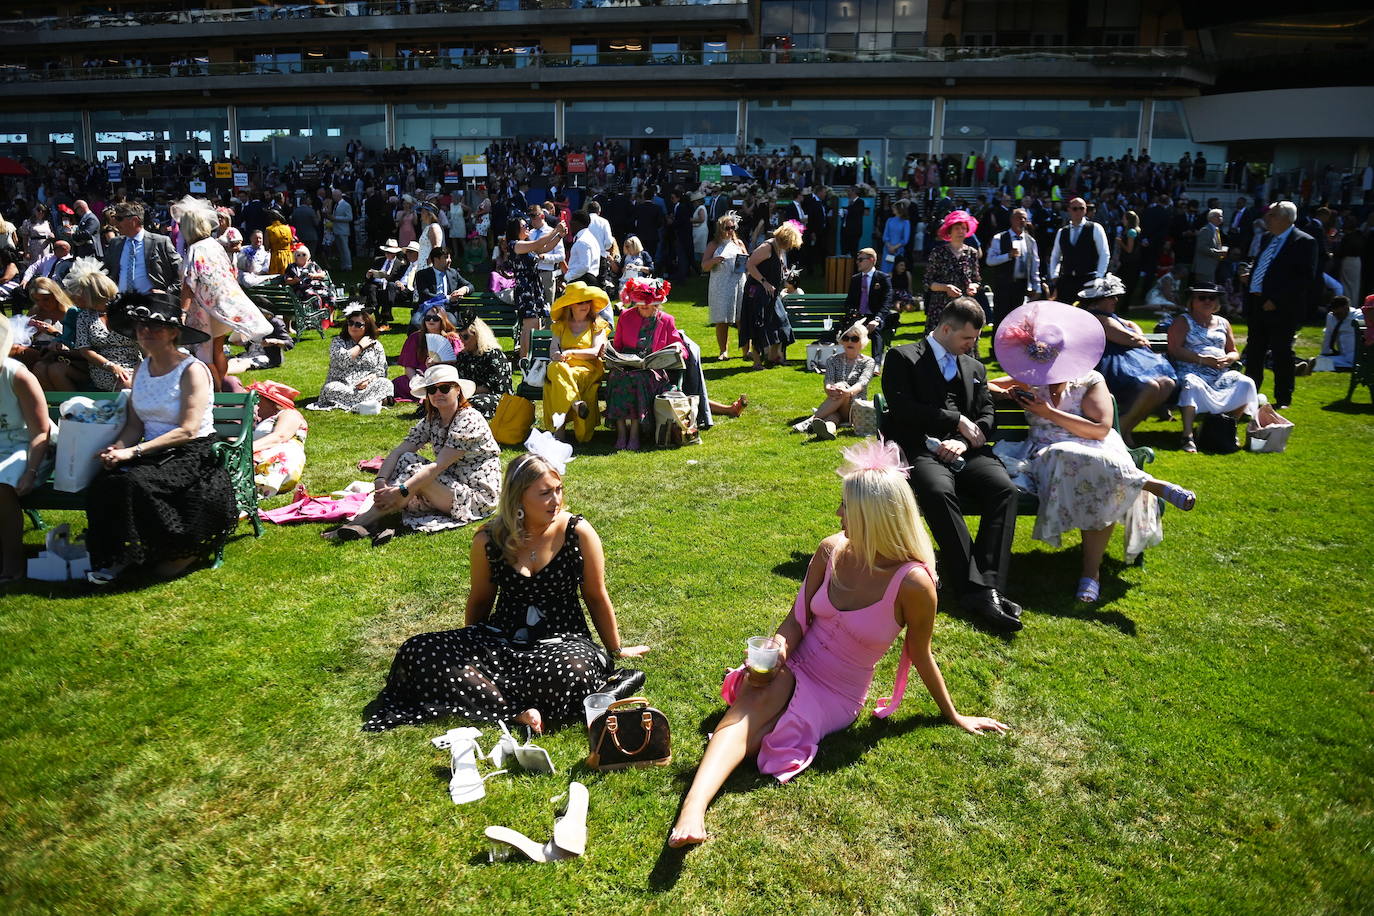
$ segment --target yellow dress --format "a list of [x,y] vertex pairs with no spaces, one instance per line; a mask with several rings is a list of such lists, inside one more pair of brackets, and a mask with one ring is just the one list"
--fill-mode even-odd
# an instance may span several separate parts
[[282,274],[291,263],[291,247],[293,240],[290,227],[282,223],[276,223],[266,228],[264,235],[265,243],[270,253],[270,260],[267,272],[270,276]]
[[[553,430],[552,420],[555,414],[569,412],[573,403],[578,400],[586,401],[589,411],[585,420],[573,416],[571,423],[577,442],[589,442],[600,420],[600,412],[596,389],[604,374],[604,366],[599,358],[576,357],[566,362],[558,361],[551,362],[545,379],[543,408],[544,426],[546,430]],[[590,349],[596,336],[608,334],[610,324],[596,317],[582,334],[573,334],[566,321],[555,322],[552,327],[552,336],[562,350]]]

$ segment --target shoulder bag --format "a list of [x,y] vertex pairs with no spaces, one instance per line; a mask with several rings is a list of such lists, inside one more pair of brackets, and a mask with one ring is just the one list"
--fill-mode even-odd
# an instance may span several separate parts
[[588,767],[602,771],[668,765],[671,761],[671,738],[669,724],[665,714],[650,705],[645,697],[639,696],[614,702],[588,726],[589,754],[586,761]]

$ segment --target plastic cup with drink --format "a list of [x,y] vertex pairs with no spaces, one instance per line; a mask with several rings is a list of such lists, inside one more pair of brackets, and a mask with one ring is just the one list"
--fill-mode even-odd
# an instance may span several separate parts
[[749,682],[757,686],[762,686],[768,683],[776,674],[779,663],[781,643],[775,636],[757,636],[747,639],[747,664]]

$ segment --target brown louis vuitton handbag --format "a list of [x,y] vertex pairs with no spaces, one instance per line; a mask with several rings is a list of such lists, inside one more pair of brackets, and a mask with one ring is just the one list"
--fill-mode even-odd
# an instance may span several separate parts
[[635,767],[662,766],[671,762],[671,738],[669,724],[665,714],[649,705],[647,699],[641,696],[615,701],[589,726],[589,753],[586,762],[589,767],[602,771]]

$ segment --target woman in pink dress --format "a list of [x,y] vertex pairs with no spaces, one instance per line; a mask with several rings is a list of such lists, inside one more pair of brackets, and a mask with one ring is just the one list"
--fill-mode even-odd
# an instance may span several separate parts
[[731,772],[748,756],[755,756],[759,771],[786,783],[811,764],[822,737],[849,726],[862,712],[877,664],[905,626],[906,633],[892,697],[883,698],[873,714],[884,719],[900,705],[910,667],[913,663],[944,717],[969,733],[1004,732],[1009,727],[994,719],[957,713],[930,649],[936,606],[933,551],[906,478],[908,470],[895,443],[871,439],[845,450],[843,497],[838,512],[844,530],[824,540],[813,557],[792,611],[773,637],[780,647],[779,661],[770,676],[746,675],[744,667],[727,674],[721,695],[731,705],[714,732],[669,837],[669,846],[680,847],[706,840],[705,811]]

